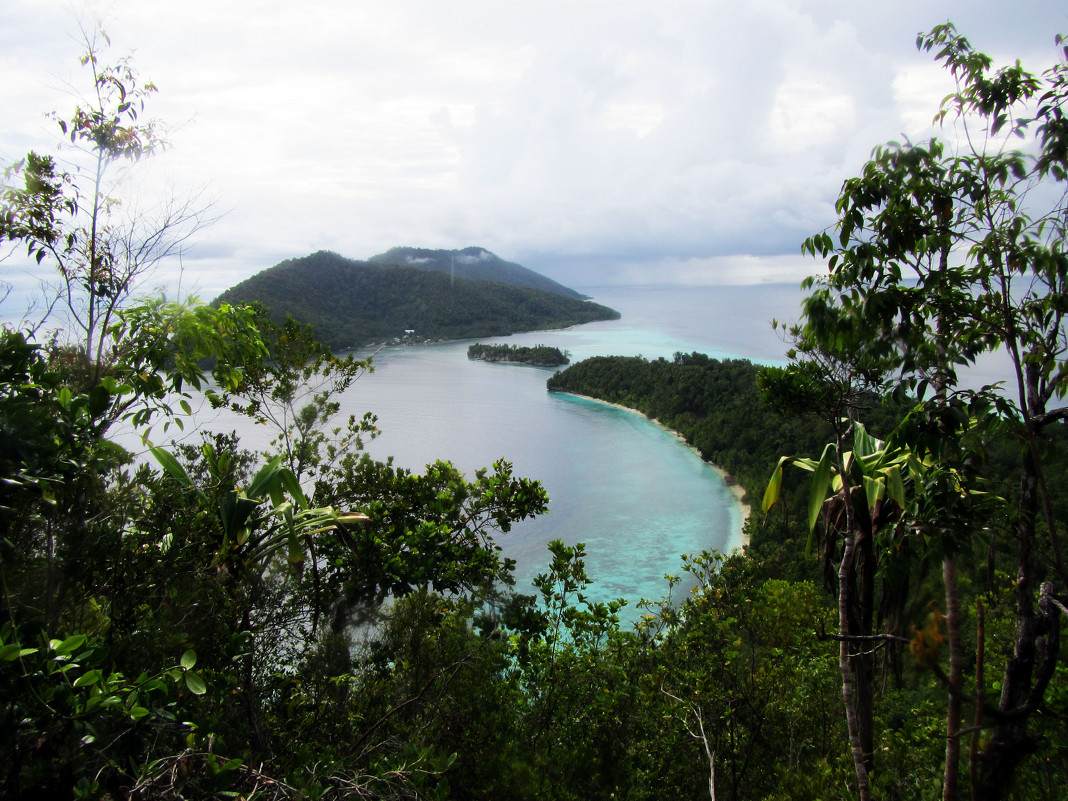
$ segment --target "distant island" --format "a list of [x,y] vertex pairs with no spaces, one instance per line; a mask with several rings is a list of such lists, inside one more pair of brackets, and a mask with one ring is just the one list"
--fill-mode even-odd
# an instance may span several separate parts
[[541,367],[552,367],[568,364],[570,360],[569,355],[558,348],[539,344],[534,347],[510,345],[490,345],[477,343],[470,346],[467,353],[469,359],[496,362],[520,363]]
[[527,269],[502,260],[483,248],[436,251],[397,247],[368,261],[357,261],[326,250],[277,264],[223,292],[213,303],[263,303],[271,317],[281,322],[287,315],[312,326],[316,338],[336,350],[383,344],[492,337],[527,331],[558,329],[600,320],[619,319],[619,313]]

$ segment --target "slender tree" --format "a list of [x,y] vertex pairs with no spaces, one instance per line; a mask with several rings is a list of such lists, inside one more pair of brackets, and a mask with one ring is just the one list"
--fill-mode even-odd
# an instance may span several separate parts
[[[846,180],[837,204],[837,235],[824,232],[806,241],[804,251],[828,259],[829,274],[817,282],[805,306],[805,336],[863,363],[878,361],[921,397],[932,387],[930,416],[940,422],[943,437],[960,437],[959,412],[968,397],[956,373],[982,353],[1004,347],[1013,368],[1006,394],[985,393],[1022,447],[1019,497],[1009,514],[1015,542],[1015,634],[1013,652],[1006,663],[1000,698],[982,721],[994,731],[981,753],[977,795],[985,799],[1005,797],[1017,766],[1036,745],[1028,724],[1043,699],[1056,663],[1060,623],[1055,600],[1068,584],[1042,467],[1042,428],[1068,415],[1068,409],[1054,404],[1067,393],[1064,321],[1068,258],[1065,254],[1065,188],[1068,140],[1062,102],[1068,94],[1068,66],[1062,61],[1039,77],[1015,65],[992,71],[992,61],[946,23],[919,37],[917,46],[936,55],[957,81],[957,89],[945,100],[936,120],[957,125],[957,142],[894,143],[877,149],[859,177]],[[971,532],[943,524],[946,590],[950,608],[951,662],[945,798],[954,797],[961,709],[959,615],[955,613],[956,553],[966,545]],[[1014,136],[1035,143],[1029,151],[1010,148]],[[1052,564],[1044,564],[1039,550],[1043,543],[1052,555]],[[963,463],[946,462],[950,470],[962,470]]]
[[157,92],[155,85],[141,79],[127,57],[110,64],[102,58],[111,41],[101,27],[83,31],[84,51],[80,62],[88,73],[90,89],[69,116],[50,115],[69,144],[61,150],[65,158],[33,152],[6,170],[2,188],[3,214],[0,218],[0,239],[24,244],[31,259],[54,266],[60,279],[49,291],[53,297],[47,308],[64,308],[64,322],[87,367],[86,378],[92,386],[103,376],[110,356],[106,332],[133,291],[160,262],[178,254],[188,238],[212,220],[198,196],[166,198],[147,209],[120,191],[128,167],[166,147],[160,124],[142,116],[148,101]]

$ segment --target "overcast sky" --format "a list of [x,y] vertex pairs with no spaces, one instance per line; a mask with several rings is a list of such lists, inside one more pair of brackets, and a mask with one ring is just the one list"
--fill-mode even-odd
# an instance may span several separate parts
[[[182,258],[183,286],[210,300],[221,289],[283,259],[325,249],[362,259],[397,245],[444,248],[480,245],[572,286],[668,281],[710,284],[797,279],[814,268],[798,255],[802,239],[834,223],[833,204],[842,180],[858,171],[874,145],[905,135],[924,138],[939,100],[952,88],[947,76],[914,46],[917,33],[951,19],[978,49],[1040,71],[1054,62],[1054,34],[1068,31],[1068,5],[1062,0],[900,0],[896,2],[771,0],[310,0],[116,0],[107,4],[48,0],[1,0],[0,5],[0,162],[13,162],[31,148],[53,152],[59,133],[43,112],[69,113],[75,102],[68,87],[86,90],[78,22],[102,16],[113,43],[109,58],[131,54],[140,75],[160,88],[147,113],[168,123],[171,149],[152,163],[142,193],[206,191],[223,217],[199,236]],[[15,255],[0,269],[17,284],[23,268]],[[158,281],[174,285],[179,267],[172,263]]]

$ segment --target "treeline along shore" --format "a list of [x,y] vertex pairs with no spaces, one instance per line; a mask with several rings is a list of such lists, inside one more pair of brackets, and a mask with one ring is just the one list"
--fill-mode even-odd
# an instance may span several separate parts
[[757,383],[758,366],[745,359],[718,360],[699,353],[676,353],[672,360],[616,356],[596,357],[578,362],[548,379],[547,389],[579,395],[633,409],[672,430],[700,453],[701,457],[729,474],[744,491],[746,504],[758,503],[775,463],[783,453],[818,453],[833,435],[828,425],[785,415],[763,402]]
[[502,344],[494,345],[475,343],[468,348],[467,355],[469,359],[494,362],[504,362],[519,363],[542,367],[553,367],[568,364],[571,360],[567,353],[558,348],[541,344],[533,346],[522,346]]

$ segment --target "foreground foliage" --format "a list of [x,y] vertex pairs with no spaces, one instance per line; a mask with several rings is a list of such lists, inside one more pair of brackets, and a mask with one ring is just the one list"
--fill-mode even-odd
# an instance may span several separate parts
[[[1039,77],[1016,65],[994,70],[992,62],[947,23],[918,38],[919,48],[934,52],[958,83],[935,118],[964,130],[960,142],[893,143],[877,149],[858,177],[846,181],[839,198],[836,237],[825,231],[805,242],[804,250],[827,258],[829,271],[806,301],[804,323],[796,329],[798,366],[768,381],[781,396],[816,404],[835,428],[835,437],[813,469],[811,520],[822,511],[828,540],[841,548],[838,575],[840,657],[843,697],[859,796],[868,799],[877,767],[873,642],[900,641],[898,616],[876,622],[874,589],[881,584],[884,607],[899,608],[909,593],[908,576],[917,560],[941,561],[948,651],[943,798],[955,799],[962,788],[962,740],[966,708],[971,717],[970,790],[977,799],[1005,798],[1018,768],[1041,747],[1044,738],[1042,710],[1061,661],[1058,643],[1068,584],[1054,507],[1056,486],[1047,479],[1050,429],[1068,417],[1065,320],[1068,277],[1066,181],[1068,174],[1063,104],[1068,94],[1068,56]],[[995,592],[993,576],[999,568],[1012,575],[1011,605],[1015,631],[1005,652],[987,650],[982,616],[977,620],[975,651],[965,643],[963,574],[973,557],[987,551],[987,591]],[[863,449],[881,459],[878,473],[848,440],[866,444],[851,401],[858,388],[917,393],[916,406],[885,447]],[[1000,436],[1017,443],[1015,489],[999,497],[978,467],[990,442]],[[958,380],[959,370],[999,348],[1009,357],[1011,375],[1004,388],[971,389]],[[1032,139],[1032,152],[1012,149],[1011,138]]]

